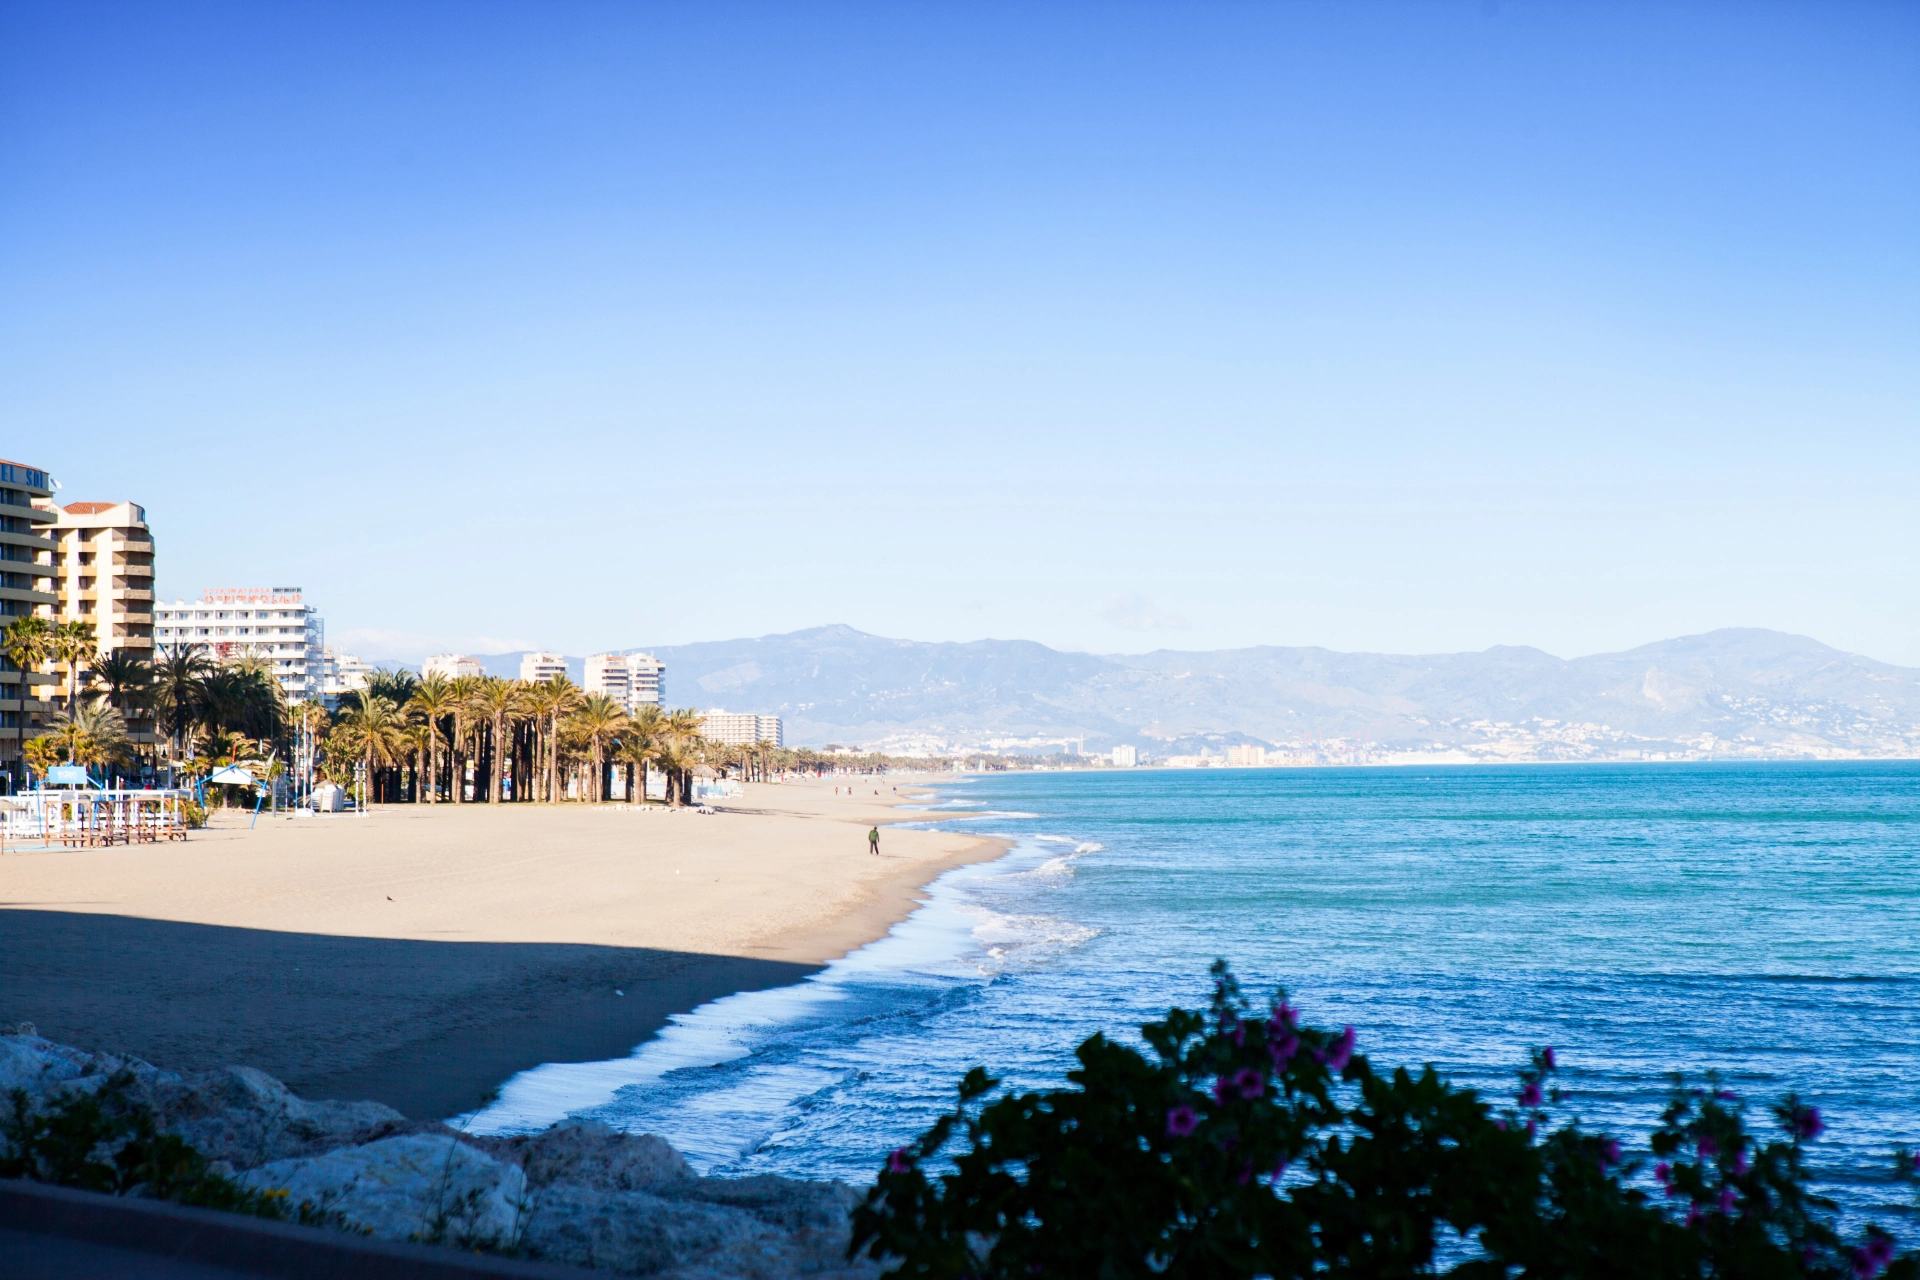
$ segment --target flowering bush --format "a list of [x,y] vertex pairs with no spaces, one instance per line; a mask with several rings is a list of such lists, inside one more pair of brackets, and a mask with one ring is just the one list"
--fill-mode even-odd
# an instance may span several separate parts
[[[1920,1279],[1920,1254],[1898,1253],[1892,1235],[1873,1226],[1851,1244],[1837,1234],[1834,1204],[1811,1193],[1803,1153],[1823,1127],[1818,1112],[1790,1097],[1774,1110],[1782,1135],[1765,1142],[1748,1132],[1740,1099],[1716,1087],[1677,1090],[1652,1141],[1654,1191],[1629,1185],[1645,1166],[1625,1159],[1618,1141],[1554,1119],[1556,1058],[1551,1047],[1533,1053],[1510,1105],[1497,1106],[1424,1070],[1379,1072],[1357,1051],[1352,1027],[1335,1032],[1303,1026],[1283,994],[1256,1013],[1222,961],[1208,1013],[1177,1009],[1141,1030],[1154,1058],[1097,1034],[1080,1046],[1070,1088],[987,1099],[999,1083],[977,1068],[960,1084],[960,1104],[914,1144],[891,1153],[865,1203],[855,1211],[852,1252],[895,1262],[890,1274],[941,1278],[1361,1276],[1555,1277]],[[1897,1176],[1915,1178],[1915,1156],[1901,1151]],[[940,1156],[956,1136],[965,1144],[948,1165]]]

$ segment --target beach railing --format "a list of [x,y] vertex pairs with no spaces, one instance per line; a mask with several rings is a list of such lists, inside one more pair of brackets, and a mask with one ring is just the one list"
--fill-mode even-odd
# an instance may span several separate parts
[[70,848],[93,847],[186,839],[186,791],[145,789],[82,790],[46,789],[0,798],[0,836],[8,843],[33,843]]

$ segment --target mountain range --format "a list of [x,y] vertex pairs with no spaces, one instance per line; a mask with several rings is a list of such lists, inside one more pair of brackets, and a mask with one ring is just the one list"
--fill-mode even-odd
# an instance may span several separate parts
[[[1113,655],[1064,652],[1030,641],[923,642],[874,636],[840,625],[785,634],[648,649],[667,664],[668,703],[781,715],[789,745],[856,745],[900,752],[1102,750],[1128,742],[1152,758],[1221,753],[1231,746],[1261,745],[1295,761],[1564,760],[1725,757],[1883,757],[1920,755],[1920,672],[1833,649],[1810,638],[1761,629],[1724,629],[1624,651],[1565,660],[1529,647],[1498,646],[1481,652],[1426,655],[1343,653],[1311,646]],[[517,675],[519,654],[483,658],[494,674]]]

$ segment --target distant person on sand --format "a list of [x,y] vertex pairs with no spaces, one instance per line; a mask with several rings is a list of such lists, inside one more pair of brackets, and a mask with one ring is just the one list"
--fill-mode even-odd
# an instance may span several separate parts
[[879,852],[879,833],[876,826],[870,830],[868,838],[870,846],[871,853],[877,856]]

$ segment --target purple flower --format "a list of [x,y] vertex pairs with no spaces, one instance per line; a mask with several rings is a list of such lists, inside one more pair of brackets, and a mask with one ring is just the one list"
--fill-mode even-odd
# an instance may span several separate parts
[[1508,1130],[1508,1125],[1505,1119],[1495,1118],[1492,1123],[1497,1130],[1504,1132]]
[[1231,1086],[1228,1078],[1223,1076],[1216,1079],[1211,1091],[1217,1105],[1224,1103]]
[[1290,1031],[1286,1031],[1274,1039],[1269,1039],[1267,1050],[1277,1072],[1284,1072],[1288,1063],[1299,1048],[1299,1039]]
[[1524,1108],[1537,1108],[1541,1105],[1543,1100],[1542,1093],[1537,1083],[1528,1082],[1520,1092],[1518,1098],[1519,1105]]
[[1744,1149],[1737,1153],[1731,1170],[1737,1176],[1744,1176],[1750,1171],[1749,1157]]
[[1710,1136],[1703,1135],[1697,1139],[1696,1149],[1701,1158],[1712,1158],[1717,1154],[1718,1150],[1717,1142]]
[[1288,1167],[1288,1161],[1282,1156],[1276,1163],[1269,1176],[1277,1184],[1284,1176]]
[[894,1174],[903,1174],[911,1171],[913,1167],[913,1160],[905,1147],[896,1149],[889,1154],[887,1161],[887,1171]]
[[1527,1136],[1530,1142],[1536,1137],[1537,1131],[1537,1122],[1531,1119],[1527,1122],[1526,1129]]
[[1252,1068],[1244,1068],[1232,1078],[1241,1098],[1250,1100],[1260,1098],[1264,1092],[1265,1080],[1262,1073]]
[[1732,1216],[1735,1204],[1735,1193],[1731,1187],[1722,1188],[1718,1201],[1719,1213],[1724,1216]]
[[1245,1045],[1245,1023],[1240,1019],[1236,1017],[1233,1021],[1229,1035],[1237,1047]]
[[1799,1107],[1793,1113],[1791,1123],[1794,1135],[1803,1140],[1816,1139],[1824,1130],[1824,1124],[1819,1109],[1815,1107]]
[[1199,1122],[1199,1115],[1191,1106],[1181,1105],[1168,1110],[1166,1121],[1167,1133],[1174,1137],[1185,1137],[1194,1132]]
[[1891,1259],[1891,1242],[1883,1243],[1883,1237],[1874,1237],[1866,1247],[1852,1250],[1851,1257],[1853,1274],[1863,1280],[1871,1280],[1880,1273]]
[[1347,1066],[1351,1058],[1355,1043],[1355,1031],[1352,1025],[1346,1025],[1343,1030],[1342,1034],[1325,1052],[1323,1060],[1332,1071],[1341,1071]]
[[1609,1167],[1620,1164],[1622,1157],[1622,1151],[1618,1141],[1611,1139],[1607,1139],[1602,1142],[1600,1152],[1603,1165]]
[[1545,1067],[1550,1070],[1557,1069],[1557,1065],[1555,1052],[1552,1046],[1546,1046],[1542,1052],[1542,1061]]
[[1292,1029],[1296,1024],[1296,1011],[1284,1001],[1275,1005],[1268,1026],[1269,1035],[1276,1035]]
[[1654,1168],[1654,1174],[1657,1180],[1664,1186],[1671,1186],[1672,1170],[1671,1165],[1664,1160],[1656,1164]]
[[1717,1090],[1714,1096],[1717,1100],[1725,1102],[1731,1102],[1737,1100],[1737,1094],[1733,1091],[1725,1089]]

